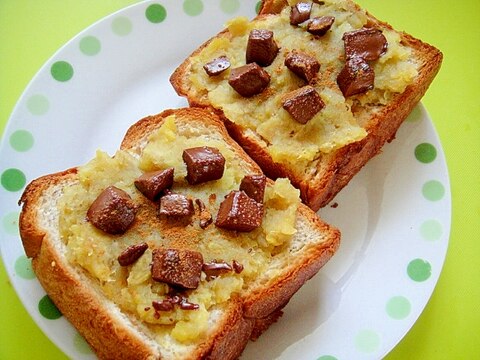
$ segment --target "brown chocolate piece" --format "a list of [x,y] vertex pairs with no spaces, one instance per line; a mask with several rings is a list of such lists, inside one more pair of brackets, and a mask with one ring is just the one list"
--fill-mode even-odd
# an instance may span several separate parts
[[312,3],[304,2],[300,2],[291,7],[290,18],[290,24],[293,25],[297,25],[309,19],[310,17],[312,7]]
[[307,54],[302,52],[292,51],[286,56],[285,60],[285,64],[289,70],[290,70],[298,76],[302,78],[308,82],[312,82],[315,78],[320,69],[320,65],[318,61],[313,57]]
[[247,44],[246,53],[246,64],[254,62],[261,66],[269,66],[274,60],[278,53],[279,49],[274,39],[272,31],[264,29],[254,29],[250,32]]
[[209,281],[221,275],[232,271],[232,267],[227,263],[223,261],[217,262],[218,261],[213,261],[208,263],[204,263],[202,267],[202,271],[207,275],[207,281]]
[[174,177],[174,168],[169,168],[164,170],[156,171],[145,173],[135,180],[134,184],[136,187],[144,196],[153,201],[157,199],[164,190],[171,187],[173,185]]
[[232,265],[233,269],[235,272],[235,273],[239,274],[244,270],[244,266],[237,261],[238,260],[233,260]]
[[200,305],[189,302],[187,298],[182,298],[181,303],[180,301],[179,305],[182,310],[195,310],[199,309],[199,306]]
[[230,62],[226,56],[221,56],[219,57],[214,59],[203,66],[204,69],[209,76],[215,76],[220,74],[223,72],[231,66]]
[[242,180],[239,189],[245,192],[248,196],[254,200],[259,203],[263,203],[265,189],[266,183],[266,179],[265,175],[246,175]]
[[214,180],[220,179],[223,175],[225,163],[225,159],[218,149],[213,147],[204,146],[202,147],[198,147],[185,149],[182,156],[187,168],[187,174],[186,178],[188,183],[192,185]]
[[199,208],[200,216],[200,227],[203,229],[207,228],[213,221],[211,213],[207,210],[205,205],[201,199],[196,199],[195,202]]
[[156,311],[170,311],[174,309],[174,303],[169,300],[171,299],[167,298],[165,300],[159,301],[156,300],[152,301],[152,306],[155,310]]
[[282,104],[284,109],[291,115],[293,119],[302,124],[305,124],[315,116],[325,105],[317,91],[312,86],[308,85],[292,91],[285,95]]
[[135,219],[136,207],[130,196],[124,191],[114,186],[109,186],[96,198],[87,211],[87,220],[91,222],[94,226],[103,231],[110,234],[121,234],[126,231]]
[[369,28],[363,28],[361,29],[345,33],[342,38],[344,41],[345,55],[347,60],[354,57],[360,57],[367,61],[372,61],[376,60],[387,51],[388,43],[385,37],[379,29]]
[[135,244],[130,246],[121,252],[117,259],[120,265],[123,266],[127,266],[132,264],[138,260],[144,253],[148,248],[148,244],[144,242],[145,243]]
[[201,253],[195,251],[180,249],[157,249],[153,250],[151,271],[153,280],[166,283],[172,286],[184,289],[193,289],[197,288],[199,284],[203,262],[203,257]]
[[194,214],[194,210],[193,201],[182,194],[171,193],[161,197],[160,202],[159,214],[168,216],[173,217],[183,217],[190,216]]
[[337,83],[344,96],[346,97],[365,92],[369,90],[373,89],[375,75],[373,70],[365,60],[359,57],[355,57],[347,60],[344,67],[337,77]]
[[331,16],[322,16],[320,17],[316,17],[309,21],[307,25],[307,31],[312,34],[317,36],[321,36],[325,35],[328,30],[330,29],[333,24],[335,20],[335,17]]
[[251,63],[231,70],[228,82],[232,88],[244,97],[251,97],[260,93],[267,87],[270,81],[270,75],[261,67],[255,63]]
[[245,192],[233,190],[227,195],[220,205],[215,224],[218,227],[226,229],[244,232],[248,232],[253,230],[261,225],[263,214],[263,205],[250,198]]

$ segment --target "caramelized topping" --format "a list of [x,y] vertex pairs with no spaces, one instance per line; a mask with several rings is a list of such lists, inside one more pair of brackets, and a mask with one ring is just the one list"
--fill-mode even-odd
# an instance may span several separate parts
[[182,156],[187,168],[187,174],[186,178],[189,184],[193,185],[205,182],[219,179],[223,176],[225,161],[225,159],[218,149],[212,147],[205,146],[201,147],[197,147],[184,150]]
[[274,60],[277,55],[279,49],[273,37],[273,32],[269,30],[261,29],[255,29],[250,32],[247,45],[246,52],[246,63],[252,63],[254,62],[261,66],[269,66]]
[[138,244],[132,245],[128,247],[119,255],[117,259],[120,265],[123,266],[127,266],[132,264],[138,260],[144,253],[148,248],[148,244],[146,243],[140,243],[142,244]]
[[312,7],[312,3],[302,2],[300,2],[291,7],[290,18],[290,24],[293,25],[297,25],[309,19],[310,17]]
[[178,288],[189,289],[194,289],[198,287],[200,279],[203,262],[203,257],[201,253],[195,251],[179,249],[157,249],[153,250],[151,271],[153,280],[163,282]]
[[152,201],[158,199],[162,191],[169,188],[173,185],[174,175],[174,168],[169,168],[169,169],[151,172],[146,173],[142,175],[134,181],[134,184],[139,191],[146,197]]
[[270,81],[270,75],[261,67],[255,63],[251,63],[240,67],[232,69],[228,81],[231,87],[243,97],[251,97],[260,93],[267,87]]
[[226,56],[221,56],[209,62],[203,66],[204,69],[209,76],[215,76],[220,74],[230,67],[231,66],[230,62]]
[[94,226],[103,231],[110,234],[123,234],[129,227],[135,219],[136,207],[130,196],[124,191],[114,186],[110,186],[103,190],[102,192],[91,205],[87,212],[87,220],[91,222]]
[[245,267],[236,260],[233,260],[232,265],[233,269],[235,273],[240,274],[243,270],[244,268]]
[[298,89],[294,90],[285,95],[282,104],[284,109],[291,115],[293,119],[302,124],[305,124],[315,116],[325,105],[317,91],[312,86],[308,85]]
[[375,75],[373,70],[366,61],[358,57],[353,57],[355,58],[348,59],[344,67],[339,74],[337,78],[337,83],[344,96],[346,97],[365,92],[369,90],[373,89]]
[[194,214],[194,210],[193,201],[182,194],[172,193],[165,195],[160,199],[160,203],[159,214],[174,217],[183,217],[190,216]]
[[342,38],[344,40],[345,54],[346,58],[349,59],[355,57],[360,57],[367,61],[372,61],[376,60],[387,51],[388,45],[386,38],[379,29],[369,28],[363,28],[361,29],[345,33]]
[[254,200],[259,203],[263,203],[264,194],[265,190],[266,182],[266,177],[263,175],[246,175],[242,180],[239,189],[245,192],[248,196]]
[[320,17],[316,17],[311,20],[308,24],[307,27],[307,31],[312,34],[317,36],[321,36],[325,35],[328,30],[330,29],[336,19],[332,16],[322,16]]
[[231,191],[220,205],[215,224],[218,227],[230,230],[248,232],[253,230],[261,225],[263,214],[263,204],[258,203],[247,195],[242,191]]
[[285,64],[289,70],[290,70],[295,74],[310,83],[314,80],[317,74],[320,69],[320,65],[318,61],[313,57],[309,55],[302,52],[292,51],[286,56],[285,60]]

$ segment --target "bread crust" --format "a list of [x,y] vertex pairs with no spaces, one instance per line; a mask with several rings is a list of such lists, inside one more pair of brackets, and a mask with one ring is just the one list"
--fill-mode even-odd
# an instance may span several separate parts
[[[121,313],[120,309],[103,295],[101,291],[81,268],[72,266],[65,257],[66,249],[57,231],[43,224],[42,216],[54,207],[64,188],[78,181],[76,167],[68,170],[36,179],[28,185],[20,200],[22,207],[20,219],[20,233],[27,256],[31,257],[34,270],[41,284],[64,316],[73,324],[102,359],[158,359],[162,357],[160,346],[148,338],[148,331],[134,318]],[[338,230],[324,223],[307,206],[301,205],[298,211],[299,217],[325,239],[319,244],[312,244],[308,250],[295,258],[294,265],[265,288],[259,287],[245,296],[232,298],[225,307],[223,316],[214,328],[209,330],[208,337],[189,354],[188,359],[235,359],[241,354],[250,337],[258,337],[261,332],[280,316],[280,310],[300,286],[318,271],[323,264],[332,256],[339,245],[340,235]],[[177,119],[188,122],[192,127],[197,123],[219,132],[253,172],[260,172],[258,165],[248,157],[239,145],[230,138],[221,120],[212,112],[202,109],[187,109],[165,110],[160,114],[144,118],[129,128],[121,145],[122,149],[137,152],[145,144],[148,134],[161,125],[167,116],[175,114]]]
[[[314,161],[306,172],[299,173],[281,164],[274,161],[268,151],[266,144],[259,135],[235,123],[226,117],[221,110],[213,109],[224,121],[230,134],[259,165],[268,176],[274,179],[280,177],[288,177],[295,186],[300,189],[302,200],[315,211],[327,205],[335,196],[371,158],[378,154],[385,143],[393,140],[398,129],[402,123],[424,95],[440,68],[443,56],[438,49],[415,38],[408,34],[400,32],[401,42],[412,49],[414,58],[419,62],[419,73],[412,84],[408,85],[403,93],[395,95],[393,100],[383,107],[379,112],[369,117],[364,127],[367,132],[366,137],[323,156],[320,160]],[[190,59],[198,54],[216,37],[224,34],[228,30],[224,30],[198,48],[175,70],[170,79],[172,85],[178,94],[187,98],[190,106],[211,107],[208,101],[199,98],[191,91],[188,79]],[[280,13],[284,7],[289,6],[286,0],[264,0],[257,18]],[[388,23],[380,21],[368,12],[369,24],[378,28],[394,30]],[[360,9],[358,5],[354,4],[355,8]],[[368,111],[367,107],[364,112]]]

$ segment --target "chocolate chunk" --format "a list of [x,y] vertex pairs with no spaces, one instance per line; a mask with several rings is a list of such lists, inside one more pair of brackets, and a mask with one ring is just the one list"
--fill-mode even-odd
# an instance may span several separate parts
[[199,309],[199,305],[197,304],[192,303],[187,300],[189,299],[183,298],[179,305],[182,310],[195,310]]
[[310,83],[316,76],[320,69],[320,65],[318,61],[313,57],[307,54],[302,52],[292,51],[286,56],[285,60],[285,64],[287,67],[289,69],[298,76]]
[[245,192],[248,196],[254,200],[259,203],[263,203],[265,189],[266,183],[266,177],[263,175],[246,175],[242,180],[239,189]]
[[258,94],[262,92],[268,85],[270,81],[270,75],[262,68],[258,64],[254,63],[252,63],[236,68],[232,69],[228,81],[231,87],[236,91],[243,97],[250,97]]
[[203,66],[204,69],[209,76],[214,76],[218,75],[227,69],[231,66],[230,62],[226,56],[222,56],[217,58],[216,58]]
[[172,193],[161,197],[160,201],[159,214],[168,216],[173,217],[184,217],[193,215],[194,213],[193,201],[185,196],[181,194]]
[[373,89],[375,75],[373,70],[366,61],[359,57],[355,57],[347,60],[344,67],[337,77],[337,83],[344,96],[346,97],[365,92],[369,90]]
[[227,263],[222,261],[220,262],[213,261],[208,263],[204,263],[202,267],[202,271],[207,275],[207,281],[214,279],[222,274],[224,274],[232,271],[232,267]]
[[199,284],[203,262],[203,257],[201,253],[195,251],[179,249],[157,249],[153,250],[151,271],[153,280],[166,283],[175,287],[186,289],[193,289],[197,288]]
[[330,29],[336,19],[332,16],[322,16],[320,17],[316,17],[311,20],[307,25],[307,31],[312,34],[318,36],[322,36],[326,34],[326,32]]
[[170,311],[174,309],[174,305],[167,297],[165,300],[159,301],[156,300],[152,301],[152,306],[155,310],[156,311]]
[[139,244],[131,245],[121,252],[117,259],[120,265],[123,266],[127,266],[132,264],[138,260],[144,253],[148,248],[148,244],[146,243],[141,243]]
[[214,180],[220,179],[223,175],[225,163],[225,159],[218,149],[213,147],[204,146],[200,147],[190,148],[183,151],[182,157],[187,167],[187,174],[186,178],[188,183],[192,185]]
[[282,104],[284,109],[291,115],[293,119],[302,124],[305,124],[315,116],[325,105],[317,91],[312,86],[308,85],[298,89],[294,90],[285,95]]
[[261,66],[269,66],[274,60],[278,53],[279,49],[273,37],[273,32],[269,30],[261,29],[253,29],[249,35],[246,51],[246,64],[254,62]]
[[211,215],[209,211],[207,210],[205,205],[201,199],[196,199],[195,202],[199,208],[200,216],[200,227],[203,229],[207,228],[212,222],[213,220]]
[[312,3],[302,2],[300,2],[291,7],[290,18],[290,24],[293,25],[297,25],[309,19],[310,17],[312,7]]
[[225,229],[244,232],[248,232],[253,230],[261,225],[263,214],[263,204],[258,203],[247,195],[242,191],[231,191],[222,202],[219,209],[215,223],[216,226]]
[[235,273],[240,274],[243,270],[244,268],[245,267],[236,260],[233,260],[232,264],[233,270],[234,268]]
[[342,38],[344,41],[345,55],[347,60],[354,57],[360,57],[367,61],[371,61],[376,60],[387,51],[388,45],[386,38],[379,29],[369,28],[363,28],[361,29],[345,33]]
[[103,231],[110,234],[121,234],[125,232],[135,219],[136,207],[130,196],[124,191],[114,186],[110,186],[103,190],[102,192],[91,205],[87,212],[87,220],[91,222],[94,226]]
[[139,191],[146,197],[151,200],[156,200],[165,189],[169,188],[173,185],[174,175],[174,168],[169,168],[164,170],[149,172],[142,175],[134,181],[134,184]]

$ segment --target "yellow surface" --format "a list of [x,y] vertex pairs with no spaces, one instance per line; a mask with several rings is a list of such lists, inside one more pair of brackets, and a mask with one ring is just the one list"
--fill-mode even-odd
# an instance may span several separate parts
[[[447,159],[451,182],[453,213],[450,244],[444,268],[431,299],[418,321],[386,359],[471,359],[480,357],[480,244],[478,227],[480,223],[480,104],[478,97],[480,90],[480,2],[476,0],[454,2],[443,0],[402,1],[361,0],[357,1],[379,18],[440,48],[445,57],[442,69],[424,98],[423,103],[429,111],[440,137]],[[2,131],[16,102],[30,80],[48,58],[66,42],[83,29],[112,12],[135,2],[131,0],[70,0],[58,1],[0,0],[0,131]],[[0,359],[63,359],[67,358],[40,331],[21,304],[8,280],[4,267],[0,267]]]

